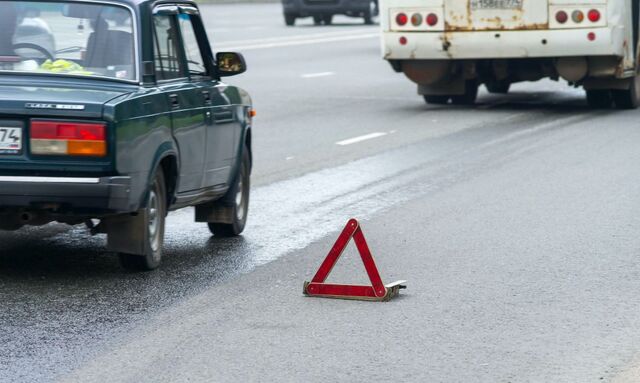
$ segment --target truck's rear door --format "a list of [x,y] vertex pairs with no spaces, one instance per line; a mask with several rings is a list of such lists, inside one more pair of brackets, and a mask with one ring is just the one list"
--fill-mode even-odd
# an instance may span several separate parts
[[444,0],[445,6],[445,18],[446,30],[452,31],[513,30],[542,29],[548,28],[548,0]]

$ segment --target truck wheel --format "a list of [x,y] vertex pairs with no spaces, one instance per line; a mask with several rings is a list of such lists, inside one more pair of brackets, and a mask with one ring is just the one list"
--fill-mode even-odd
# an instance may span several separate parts
[[462,95],[455,95],[451,97],[452,103],[455,105],[470,105],[474,104],[477,98],[478,90],[478,83],[474,80],[467,80],[465,88],[465,93]]
[[119,259],[122,266],[127,269],[134,271],[148,271],[156,269],[161,264],[162,252],[164,240],[165,222],[167,211],[167,207],[166,186],[163,171],[159,168],[156,173],[154,180],[147,193],[147,200],[146,207],[137,214],[143,214],[143,220],[139,220],[141,227],[135,227],[139,225],[132,225],[131,229],[142,232],[146,231],[146,235],[142,236],[145,243],[142,244],[144,254],[133,254],[119,253]]
[[284,15],[285,20],[285,24],[288,26],[294,26],[296,20],[296,16],[292,14],[286,13]]
[[506,94],[509,92],[511,84],[507,82],[500,81],[496,81],[494,82],[489,82],[485,84],[486,87],[489,93],[496,94]]
[[332,24],[333,16],[334,15],[324,15],[322,18],[325,25],[330,25]]
[[595,89],[597,90],[586,90],[586,97],[588,106],[595,109],[603,109],[610,108],[613,102],[612,95],[611,91],[607,90]]
[[449,100],[451,97],[450,96],[436,95],[424,95],[424,99],[427,104],[431,104],[442,105],[447,104]]
[[632,80],[630,85],[628,89],[622,90],[612,90],[613,101],[618,109],[635,109],[639,106],[640,102],[639,98],[640,94],[640,76],[635,76]]
[[232,223],[207,223],[212,234],[223,237],[230,237],[239,235],[244,229],[247,221],[250,192],[250,178],[251,162],[248,150],[245,146],[243,151],[241,164],[232,187],[227,192],[217,203],[225,206],[232,207]]
[[323,20],[322,21],[322,16],[313,16],[314,25],[321,25]]

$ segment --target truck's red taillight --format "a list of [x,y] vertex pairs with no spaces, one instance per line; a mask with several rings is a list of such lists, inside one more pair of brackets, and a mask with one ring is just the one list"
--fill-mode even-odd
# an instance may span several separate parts
[[592,22],[597,22],[599,21],[601,17],[601,13],[597,9],[593,9],[588,12],[588,19]]
[[407,24],[408,20],[408,16],[404,13],[399,13],[396,17],[396,22],[399,26],[403,26]]
[[558,11],[556,14],[556,19],[558,23],[563,24],[567,22],[568,20],[568,14],[564,11]]
[[426,18],[426,22],[429,26],[433,27],[434,26],[438,23],[438,16],[434,13],[429,13]]
[[30,135],[31,153],[39,155],[63,155],[104,157],[107,151],[106,134],[106,125],[101,123],[86,123],[59,121],[32,120],[30,126]]

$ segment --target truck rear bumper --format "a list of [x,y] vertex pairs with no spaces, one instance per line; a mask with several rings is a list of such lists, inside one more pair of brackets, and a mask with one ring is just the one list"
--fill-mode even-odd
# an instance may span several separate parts
[[77,214],[104,213],[122,213],[131,211],[130,192],[131,177],[103,177],[99,178],[73,177],[35,177],[13,176],[0,176],[0,209],[52,210],[60,213]]
[[[389,60],[424,59],[429,60],[460,59],[540,58],[587,56],[613,56],[624,57],[625,51],[624,28],[594,28],[591,29],[555,30],[497,31],[455,32],[384,32],[382,38],[384,58]],[[595,40],[591,41],[588,37],[589,33],[595,33]],[[401,37],[406,38],[406,45],[399,44]]]

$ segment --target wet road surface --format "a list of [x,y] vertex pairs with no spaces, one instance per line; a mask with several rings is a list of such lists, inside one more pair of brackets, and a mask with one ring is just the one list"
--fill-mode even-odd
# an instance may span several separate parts
[[[426,107],[408,81],[394,72],[379,57],[376,29],[344,17],[334,27],[316,28],[308,20],[296,29],[285,28],[277,5],[211,6],[204,9],[214,49],[240,48],[248,59],[249,73],[229,80],[251,92],[258,112],[254,133],[255,157],[250,222],[242,238],[213,239],[204,225],[194,223],[192,209],[174,212],[169,217],[163,267],[154,273],[136,274],[122,271],[113,255],[103,251],[104,237],[90,237],[85,228],[54,225],[0,234],[0,381],[328,381],[558,381],[634,381],[639,363],[640,336],[637,330],[640,281],[640,189],[639,112],[589,111],[582,92],[551,82],[516,85],[508,96],[481,94],[478,107]],[[301,298],[302,281],[310,278],[342,226],[352,215],[360,218],[386,280],[409,279],[409,287],[401,299],[386,305]],[[364,278],[352,250],[336,269],[336,280],[355,283]]]

